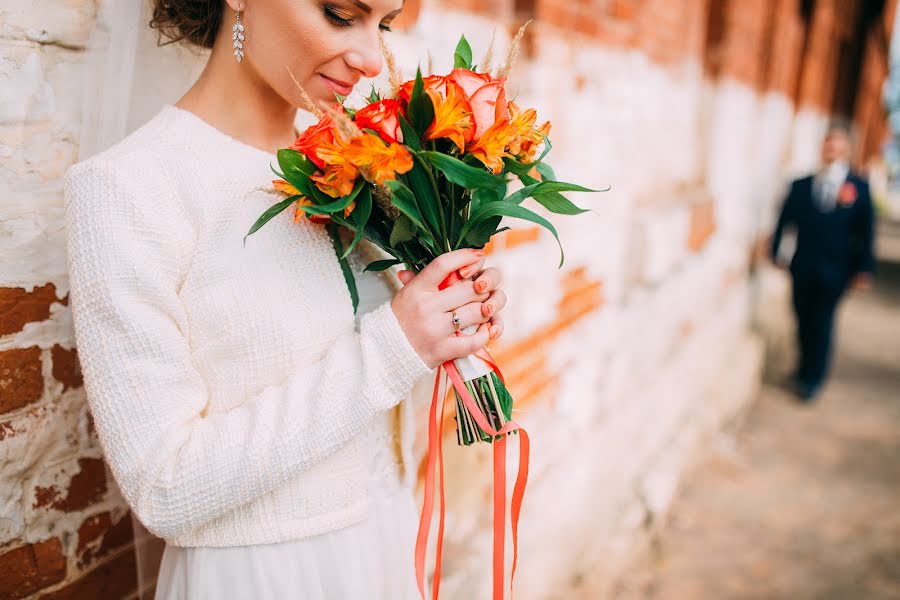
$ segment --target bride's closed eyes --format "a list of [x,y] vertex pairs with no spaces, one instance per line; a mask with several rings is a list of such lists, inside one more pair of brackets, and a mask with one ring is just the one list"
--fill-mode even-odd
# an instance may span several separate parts
[[[349,27],[353,25],[355,21],[354,16],[349,12],[336,6],[329,4],[323,4],[323,13],[326,19],[332,24],[338,27]],[[389,20],[380,24],[379,28],[384,31],[391,31],[389,23],[397,11],[391,15]]]

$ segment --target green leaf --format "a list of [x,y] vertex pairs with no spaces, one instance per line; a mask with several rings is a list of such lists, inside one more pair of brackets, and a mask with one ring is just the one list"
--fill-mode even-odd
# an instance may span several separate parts
[[367,100],[370,104],[377,102],[381,100],[379,91],[378,91],[373,82],[371,89],[370,94]]
[[383,271],[391,267],[402,263],[402,261],[395,259],[388,259],[386,260],[380,260],[370,263],[365,267],[364,271],[378,272]]
[[[322,192],[313,181],[307,177],[299,179],[295,182],[291,182],[297,187],[298,191],[312,201],[316,207],[320,207],[327,206],[336,202],[342,202],[344,198],[336,199]],[[355,185],[357,186],[363,184],[365,181],[360,178]]]
[[594,192],[595,190],[578,185],[564,182],[552,181],[545,181],[526,186],[509,195],[504,201],[520,204],[526,198],[533,197],[550,211],[559,214],[579,214],[587,211],[576,206],[560,194],[550,195],[551,192],[573,191],[588,192]]
[[356,233],[351,243],[342,256],[344,259],[353,250],[362,238],[364,233],[366,224],[372,212],[372,205],[371,186],[365,185],[358,197],[358,201],[356,207],[350,215],[350,219],[354,224],[356,228]]
[[459,41],[454,54],[454,68],[472,69],[472,50],[470,45],[463,34]]
[[262,227],[266,223],[291,205],[302,196],[297,195],[289,197],[284,200],[273,205],[262,214],[256,221],[244,237],[243,240],[244,246],[246,243],[246,239]]
[[499,188],[495,189],[485,189],[483,188],[474,190],[472,194],[472,198],[470,202],[470,211],[477,209],[481,204],[503,200]]
[[440,206],[437,189],[430,166],[418,154],[414,154],[414,167],[406,175],[425,224],[430,227],[435,240],[441,240],[443,231],[441,224]]
[[481,221],[477,224],[469,228],[464,241],[468,246],[476,248],[482,248],[490,239],[497,232],[497,228],[501,221],[502,217],[496,216]]
[[339,234],[337,225],[334,223],[327,224],[327,230],[329,234],[346,283],[350,294],[354,313],[355,314],[357,310],[359,302],[359,298],[355,280],[351,269],[344,255],[342,242]]
[[402,214],[394,221],[391,233],[389,243],[391,247],[395,247],[404,242],[414,239],[416,231],[416,227],[407,215]]
[[270,162],[270,168],[274,174],[278,176],[279,178],[284,180],[285,176],[280,172],[273,167]]
[[359,179],[356,183],[351,193],[346,196],[337,199],[331,202],[314,206],[306,205],[300,208],[307,214],[328,215],[342,211],[350,205],[357,197],[365,185],[365,180]]
[[421,74],[421,70],[418,68],[415,82],[407,110],[412,126],[420,137],[426,131],[433,121],[435,116],[433,103],[429,95],[424,90],[424,83]]
[[403,135],[403,143],[414,151],[418,151],[421,149],[421,145],[418,133],[409,122],[404,115],[400,114],[399,116],[401,131]]
[[506,202],[493,202],[481,206],[474,212],[463,228],[462,236],[465,240],[469,230],[478,225],[481,221],[498,216],[506,216],[530,221],[539,225],[545,228],[553,234],[559,244],[561,256],[560,267],[562,266],[564,259],[564,253],[556,229],[551,223],[541,216],[517,204]]
[[300,178],[307,178],[315,173],[318,169],[315,164],[310,161],[308,157],[302,153],[291,149],[280,149],[277,153],[277,157],[279,165],[284,175],[283,178],[298,187],[294,180]]
[[550,165],[542,162],[536,166],[537,171],[541,174],[544,181],[556,181],[556,176],[554,171]]
[[448,180],[467,189],[480,188],[500,188],[505,182],[504,177],[494,175],[483,169],[470,166],[451,156],[437,152],[427,151],[418,154],[443,173]]
[[405,184],[398,180],[392,180],[385,182],[392,192],[391,202],[396,207],[411,220],[425,239],[426,247],[435,254],[440,253],[435,244],[435,239],[433,233],[428,229],[424,223],[413,193]]

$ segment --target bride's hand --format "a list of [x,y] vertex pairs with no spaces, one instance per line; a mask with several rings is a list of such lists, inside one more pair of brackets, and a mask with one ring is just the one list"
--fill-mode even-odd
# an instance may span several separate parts
[[[470,355],[485,345],[489,339],[495,339],[503,333],[503,321],[499,314],[506,303],[506,294],[499,289],[500,273],[494,268],[482,269],[484,263],[483,252],[470,249],[462,249],[441,255],[417,274],[410,271],[400,271],[399,276],[404,286],[392,300],[392,307],[400,325],[413,347],[425,363],[433,368],[446,361]],[[477,324],[479,329],[474,334],[456,336],[452,319],[454,309],[460,321],[460,329]],[[451,272],[459,271],[464,279],[441,291],[437,288]]]

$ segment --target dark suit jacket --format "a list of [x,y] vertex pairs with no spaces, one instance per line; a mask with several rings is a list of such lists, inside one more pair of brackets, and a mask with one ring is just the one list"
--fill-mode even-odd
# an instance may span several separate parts
[[846,181],[856,187],[856,200],[851,204],[842,204],[838,201],[834,209],[823,213],[816,205],[813,195],[813,177],[809,176],[792,182],[790,191],[783,205],[772,240],[771,255],[774,260],[777,255],[783,231],[786,226],[793,225],[797,230],[797,247],[790,266],[791,272],[795,278],[815,278],[828,285],[843,289],[856,273],[873,271],[874,212],[867,182],[851,170]]

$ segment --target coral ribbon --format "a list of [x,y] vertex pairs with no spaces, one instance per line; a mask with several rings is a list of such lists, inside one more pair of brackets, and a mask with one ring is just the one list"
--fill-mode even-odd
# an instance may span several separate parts
[[[493,600],[503,600],[504,588],[506,500],[506,456],[507,432],[519,431],[520,450],[519,467],[510,507],[513,549],[513,559],[510,580],[510,600],[518,555],[518,523],[528,475],[530,443],[526,430],[513,421],[509,421],[500,430],[494,430],[469,393],[453,361],[446,361],[442,366],[460,397],[479,427],[490,436],[503,436],[493,441],[494,510],[493,525]],[[432,587],[432,600],[438,600],[439,594],[445,514],[444,473],[442,448],[444,413],[446,393],[442,395],[440,419],[436,422],[441,375],[439,370],[436,376],[429,416],[428,439],[428,451],[423,506],[416,543],[415,556],[416,577],[421,597],[425,600],[425,556],[434,506],[435,470],[439,469],[439,523],[436,541],[435,572]],[[484,347],[474,354],[485,361],[497,374],[501,381],[505,381],[494,360]],[[452,273],[441,285],[442,289],[461,279],[456,273]]]

